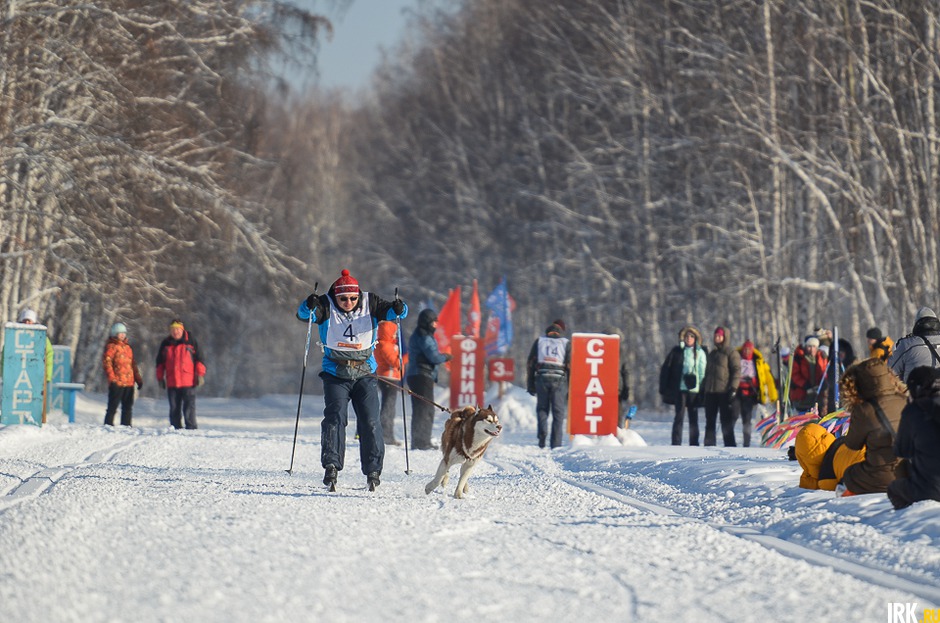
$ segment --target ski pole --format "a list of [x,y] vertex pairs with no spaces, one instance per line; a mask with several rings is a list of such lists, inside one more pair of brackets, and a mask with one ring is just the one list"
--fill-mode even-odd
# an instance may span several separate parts
[[[308,355],[310,346],[314,311],[310,309],[306,338],[298,402],[290,465],[286,472],[291,476],[294,461],[299,425],[299,421],[303,397],[303,392]],[[316,298],[318,287],[318,282],[315,282],[314,295]]]
[[[406,403],[404,390],[405,376],[405,371],[403,365],[403,360],[402,351],[403,341],[401,323],[401,317],[396,317],[398,336],[398,344],[399,348],[398,355],[398,360],[400,376],[399,382],[400,382],[402,406],[403,435],[406,463],[405,475],[410,475],[409,443],[408,438],[406,411]],[[398,287],[395,288],[395,299],[399,299]]]
[[833,372],[834,372],[833,381],[834,391],[833,389],[834,401],[834,411],[839,409],[840,405],[840,373],[844,371],[842,367],[842,363],[839,351],[839,336],[838,327],[834,326],[834,332],[833,343],[834,353],[833,357],[834,361]]

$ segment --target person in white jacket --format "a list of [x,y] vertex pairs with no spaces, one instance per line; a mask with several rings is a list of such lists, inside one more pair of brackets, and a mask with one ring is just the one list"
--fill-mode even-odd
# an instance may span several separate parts
[[911,372],[917,367],[924,366],[936,368],[940,367],[940,320],[932,309],[927,307],[923,307],[917,312],[912,330],[910,334],[898,340],[894,351],[887,361],[888,367],[899,377],[906,382]]

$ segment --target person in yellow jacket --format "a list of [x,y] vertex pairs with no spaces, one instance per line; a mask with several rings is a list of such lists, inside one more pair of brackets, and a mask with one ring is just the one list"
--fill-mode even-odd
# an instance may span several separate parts
[[877,327],[873,327],[867,331],[866,336],[870,351],[870,357],[877,357],[883,361],[887,361],[893,351],[894,343],[890,337],[883,334],[881,329]]
[[760,351],[755,348],[752,341],[746,340],[738,350],[741,358],[741,377],[738,387],[731,404],[733,422],[740,418],[742,423],[743,441],[744,447],[749,447],[751,440],[753,410],[757,404],[765,404],[776,401],[778,397],[777,388],[768,363],[764,359]]
[[[47,331],[46,337],[45,354],[45,380],[46,384],[52,381],[53,369],[54,350]],[[18,316],[17,322],[23,324],[38,324],[38,315],[34,310],[27,308],[20,312]]]
[[845,445],[846,437],[836,438],[819,424],[811,423],[800,429],[795,441],[795,457],[803,470],[799,484],[800,488],[834,491],[837,485],[842,479],[845,472],[851,465],[864,461],[866,453],[864,446],[859,450],[851,450]]

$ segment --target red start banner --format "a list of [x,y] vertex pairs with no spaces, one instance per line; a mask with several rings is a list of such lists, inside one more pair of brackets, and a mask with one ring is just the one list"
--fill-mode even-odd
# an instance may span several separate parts
[[571,339],[571,354],[568,411],[569,435],[609,435],[616,434],[618,418],[618,397],[620,338],[615,335],[574,333]]
[[488,359],[488,380],[496,382],[510,382],[515,379],[514,368],[514,359],[507,357],[496,357]]
[[469,405],[482,407],[484,398],[484,370],[485,352],[481,347],[481,342],[478,338],[457,335],[452,337],[451,343],[453,358],[451,365],[450,409],[455,410]]

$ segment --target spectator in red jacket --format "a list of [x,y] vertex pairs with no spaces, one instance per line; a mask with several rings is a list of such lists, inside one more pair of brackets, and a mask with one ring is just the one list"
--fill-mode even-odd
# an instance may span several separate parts
[[142,378],[137,365],[132,348],[127,340],[127,326],[123,323],[119,322],[113,324],[110,330],[110,337],[105,346],[102,359],[103,368],[108,380],[108,399],[104,424],[113,427],[115,413],[119,404],[121,408],[121,425],[132,426],[132,413],[135,396],[134,392],[135,384],[139,390],[142,386]]
[[794,359],[790,387],[790,401],[800,412],[810,410],[813,406],[817,406],[820,415],[825,415],[828,393],[826,384],[822,382],[827,368],[827,360],[819,351],[820,341],[814,334],[806,337],[803,345],[797,347],[793,354]]
[[161,388],[166,389],[170,407],[169,416],[171,425],[177,429],[183,428],[184,419],[186,429],[197,429],[195,406],[195,389],[203,384],[206,370],[196,341],[185,328],[181,320],[175,318],[170,325],[170,335],[161,342],[156,360],[156,378]]

